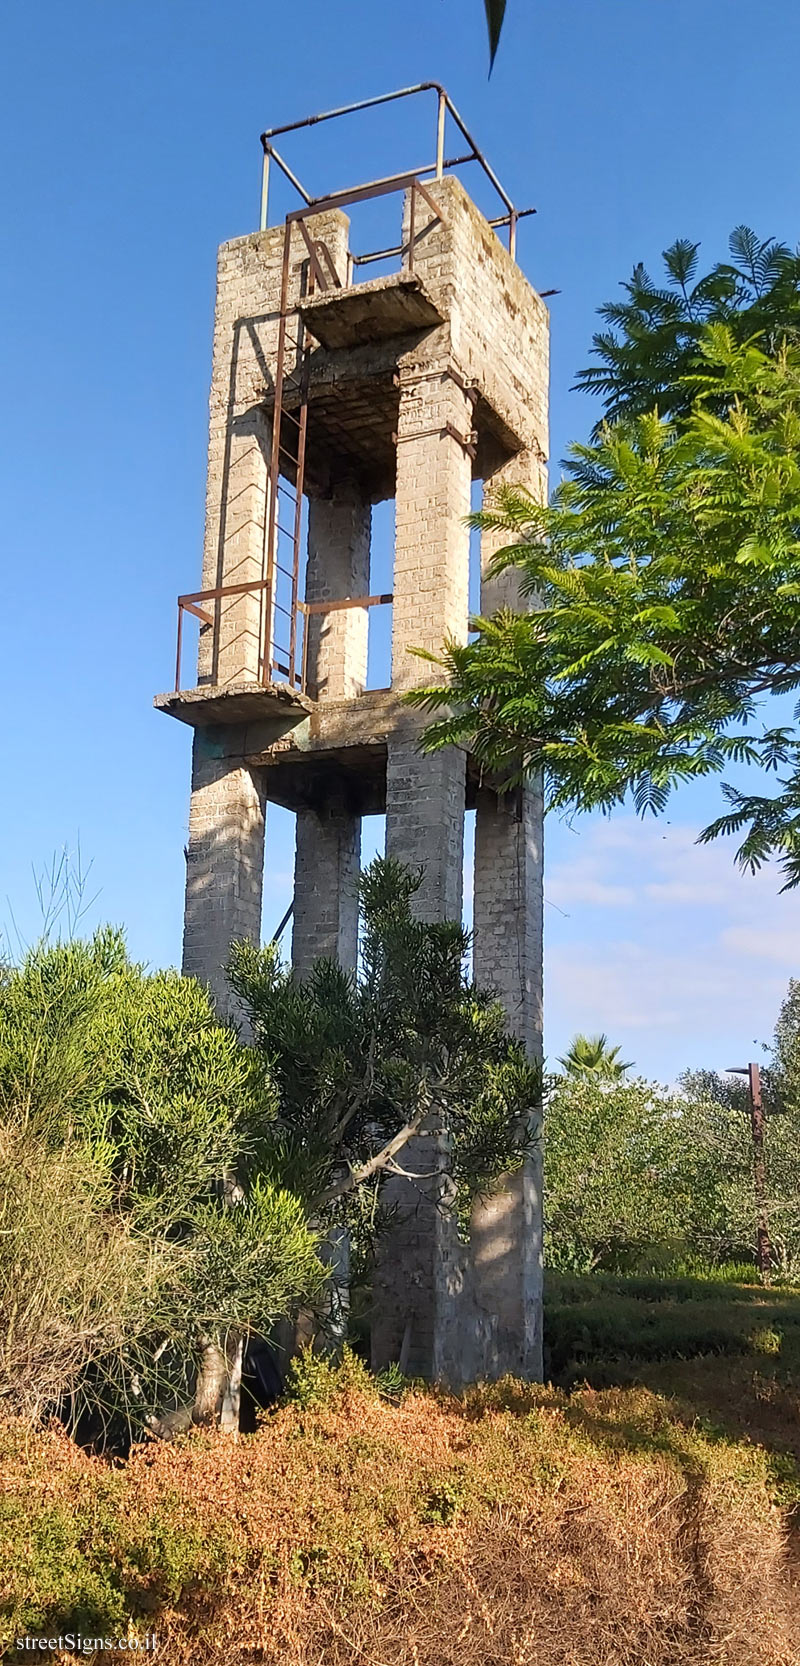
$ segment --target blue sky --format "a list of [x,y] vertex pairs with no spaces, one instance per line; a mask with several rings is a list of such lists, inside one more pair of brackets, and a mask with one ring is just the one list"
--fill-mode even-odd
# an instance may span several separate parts
[[[415,80],[443,80],[515,199],[539,209],[520,229],[519,260],[535,285],[562,291],[552,302],[552,459],[587,430],[591,408],[568,388],[587,351],[596,309],[640,257],[651,263],[677,234],[700,238],[713,259],[738,221],[796,241],[800,112],[796,92],[800,24],[793,0],[763,0],[757,12],[728,0],[509,1],[506,31],[489,81],[481,0],[405,0],[404,6],[376,7],[373,0],[308,1],[300,8],[242,0],[75,0],[71,6],[11,0],[3,27],[4,256],[0,264],[3,358],[2,445],[4,812],[0,821],[0,916],[35,937],[39,915],[31,872],[79,837],[99,897],[94,914],[125,923],[133,952],[157,965],[179,958],[190,734],[151,709],[151,696],[171,682],[177,592],[199,585],[215,245],[256,226],[261,128]],[[557,1054],[574,1030],[606,1028],[645,1072],[671,1079],[683,1065],[741,1063],[771,1027],[781,992],[797,965],[798,902],[778,896],[774,875],[750,882],[732,872],[729,849],[697,850],[692,837],[717,802],[706,786],[677,796],[666,823],[637,824],[630,816],[547,827],[547,1053]],[[423,126],[395,110],[371,138],[357,125],[299,160],[330,169],[322,184],[345,183],[415,161]],[[270,825],[264,922],[271,930],[284,909],[291,871],[290,824],[278,813]]]

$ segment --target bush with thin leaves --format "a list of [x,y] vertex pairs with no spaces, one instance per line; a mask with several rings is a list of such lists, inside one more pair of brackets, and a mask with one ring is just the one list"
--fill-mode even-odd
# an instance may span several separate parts
[[0,985],[0,1115],[11,1160],[0,1171],[0,1216],[9,1223],[0,1239],[0,1324],[6,1337],[0,1391],[17,1407],[79,1412],[88,1405],[105,1421],[119,1419],[134,1429],[191,1399],[200,1359],[208,1348],[223,1348],[230,1332],[266,1334],[275,1321],[315,1296],[322,1273],[302,1207],[265,1169],[266,1136],[275,1116],[275,1096],[263,1058],[216,1018],[202,986],[174,973],[149,974],[129,961],[121,935],[105,929],[88,942],[42,943],[6,972]]

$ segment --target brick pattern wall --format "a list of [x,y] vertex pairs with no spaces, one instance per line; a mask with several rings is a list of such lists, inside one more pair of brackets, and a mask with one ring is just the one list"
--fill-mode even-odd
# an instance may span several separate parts
[[[476,810],[474,900],[474,969],[476,980],[495,989],[505,1008],[510,1028],[534,1058],[542,1058],[543,806],[540,780],[502,797],[487,788],[479,792]],[[483,1345],[480,1373],[493,1378],[508,1370],[534,1379],[542,1375],[542,1165],[540,1147],[520,1171],[509,1177],[502,1188],[474,1205],[470,1234],[474,1299]],[[502,606],[520,607],[518,575],[512,570],[490,579],[487,572],[493,555],[507,542],[507,535],[491,530],[481,535],[481,611],[490,614]],[[524,487],[541,500],[547,484],[537,451],[523,450],[485,482],[484,501],[491,506],[500,483]]]
[[413,868],[424,865],[422,883],[414,902],[418,917],[425,920],[462,919],[463,839],[466,773],[465,754],[458,748],[450,748],[426,757],[419,752],[415,739],[395,737],[388,745],[386,800],[386,853]]
[[231,1012],[233,999],[223,974],[230,947],[237,938],[260,942],[265,820],[265,796],[263,774],[217,754],[212,737],[199,730],[194,740],[188,850],[183,955],[183,971],[207,983],[221,1015]]
[[[283,226],[224,243],[219,250],[213,350],[203,573],[203,589],[263,578],[267,481],[271,447],[271,426],[263,411],[263,400],[274,385],[284,239]],[[215,625],[201,631],[198,680],[225,683],[257,677],[261,641],[265,630],[262,597],[257,594],[220,601]],[[348,224],[346,216],[336,211],[317,215],[307,223],[312,236],[326,240],[338,270],[345,273]],[[289,304],[297,299],[307,281],[307,250],[296,227],[291,238]]]
[[444,367],[417,372],[404,368],[401,375],[397,454],[395,559],[392,649],[392,687],[401,690],[430,679],[431,666],[407,653],[412,646],[438,652],[446,635],[465,642],[468,628],[469,534],[464,521],[470,510],[471,460],[456,435],[468,440],[472,428],[472,404]]
[[[326,498],[313,497],[309,500],[308,561],[306,573],[306,601],[317,602],[363,596],[369,594],[371,509],[354,483],[347,481],[334,487]],[[367,685],[368,609],[350,608],[310,615],[305,622],[309,633],[307,667],[309,683],[317,700],[341,700],[357,697]]]
[[[500,241],[457,179],[451,176],[429,184],[430,194],[441,208],[441,219],[434,220],[430,208],[421,200],[417,203],[414,269],[448,321],[426,344],[427,352],[446,350],[463,378],[473,383],[514,439],[514,444],[534,451],[545,463],[548,446],[549,311]],[[409,201],[405,199],[404,238],[409,236]]]
[[358,929],[358,883],[360,868],[361,820],[339,800],[332,798],[319,810],[299,810],[296,816],[296,833],[292,964],[298,976],[306,976],[317,958],[337,958],[344,967],[354,971],[357,959]]

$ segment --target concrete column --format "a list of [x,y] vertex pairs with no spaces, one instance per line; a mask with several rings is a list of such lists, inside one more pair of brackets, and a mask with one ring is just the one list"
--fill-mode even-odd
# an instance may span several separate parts
[[466,769],[465,753],[454,747],[424,757],[419,751],[416,737],[391,739],[388,746],[386,796],[386,853],[412,868],[423,867],[422,883],[414,902],[418,918],[431,921],[462,918],[463,852]]
[[361,820],[340,798],[330,795],[320,810],[298,810],[296,818],[296,836],[292,963],[296,976],[305,977],[318,958],[336,958],[346,969],[356,969],[358,930],[358,884],[360,868]]
[[[336,484],[326,498],[314,497],[309,502],[308,561],[306,575],[306,602],[337,601],[369,594],[371,507],[353,483]],[[345,700],[363,693],[367,679],[368,609],[350,608],[309,615],[306,621],[309,635],[307,673],[311,691],[318,700]]]
[[453,1220],[438,1207],[447,1170],[447,1147],[436,1129],[412,1140],[397,1159],[411,1179],[394,1177],[387,1182],[383,1196],[387,1205],[396,1209],[395,1221],[379,1242],[373,1281],[373,1311],[371,1331],[371,1363],[375,1372],[397,1363],[404,1374],[458,1385],[462,1379],[457,1359],[458,1323],[458,1297],[464,1282],[463,1252]]
[[[382,1241],[375,1270],[372,1357],[376,1370],[397,1361],[406,1373],[457,1385],[464,1379],[461,1361],[461,1300],[467,1276],[463,1252],[452,1216],[438,1206],[446,1183],[448,1163],[446,1143],[434,1128],[409,1143],[398,1160],[413,1179],[394,1178],[386,1184],[386,1200],[397,1207],[397,1223]],[[454,748],[423,758],[413,737],[390,743],[387,764],[386,852],[414,868],[423,866],[423,882],[414,902],[418,917],[428,922],[462,918],[463,829],[465,796],[465,754]]]
[[[447,634],[465,642],[468,629],[469,533],[464,521],[470,510],[471,460],[466,448],[472,425],[472,404],[461,388],[442,368],[421,374],[406,366],[402,373],[398,424],[392,666],[392,687],[403,690],[430,677],[430,666],[406,652],[412,645],[439,652]],[[458,1384],[460,1377],[460,1300],[467,1271],[453,1220],[438,1204],[447,1169],[447,1151],[435,1129],[410,1143],[400,1161],[415,1180],[393,1179],[386,1188],[387,1199],[398,1206],[398,1224],[383,1240],[375,1272],[372,1356],[376,1369],[398,1360],[407,1373]],[[414,902],[418,917],[429,922],[461,918],[466,757],[457,747],[427,757],[420,754],[414,734],[392,738],[388,744],[386,794],[386,853],[413,868],[423,867],[422,884]]]
[[[542,1057],[542,1027],[543,799],[539,780],[502,796],[486,788],[478,792],[476,812],[474,911],[474,974],[477,981],[495,989],[505,1008],[511,1031],[523,1042],[532,1057]],[[519,575],[513,567],[495,578],[488,575],[495,552],[508,542],[507,535],[492,528],[481,535],[481,613],[491,615],[502,606],[520,609]],[[499,485],[522,486],[540,501],[547,487],[539,452],[522,450],[495,471],[484,484],[484,506],[493,506]]]
[[[510,1031],[521,1040],[532,1058],[542,1058],[543,803],[540,783],[536,782],[502,796],[487,788],[478,791],[476,811],[474,901],[474,977],[479,984],[493,988],[504,1006]],[[474,1293],[483,1343],[482,1374],[494,1378],[509,1371],[533,1379],[542,1375],[542,1163],[540,1150],[492,1196],[476,1202],[471,1227]],[[524,485],[539,497],[542,489],[541,461],[535,455],[522,452],[487,482],[485,500],[490,502],[499,480]],[[490,614],[502,605],[519,606],[518,578],[513,570],[495,579],[483,578],[481,612]],[[504,536],[493,531],[483,536],[481,553],[483,574]]]
[[[285,229],[282,225],[225,243],[219,249],[211,390],[202,589],[261,580],[265,576],[264,535],[267,478],[271,449],[271,424],[263,406],[275,379]],[[215,622],[201,629],[198,671],[199,682],[222,684],[256,678],[264,625],[262,591],[206,604]],[[312,237],[324,239],[338,272],[346,271],[348,219],[336,209],[313,217],[306,225]],[[293,227],[288,304],[295,305],[305,281],[307,253],[299,227]]]
[[502,795],[487,788],[478,791],[476,807],[473,954],[475,981],[495,990],[505,1009],[510,1029],[525,1045],[532,1057],[542,1057],[542,947],[543,871],[542,860],[543,810],[540,784],[536,783]]
[[183,971],[208,984],[220,1015],[228,1015],[235,1005],[223,973],[232,943],[240,938],[260,942],[265,825],[265,795],[263,774],[217,753],[212,732],[197,730],[194,738],[188,849],[183,957]]
[[464,520],[470,510],[471,458],[465,447],[472,430],[472,402],[446,369],[421,372],[407,368],[402,371],[397,440],[396,521],[392,653],[392,687],[403,690],[430,678],[431,667],[407,653],[411,646],[440,652],[445,635],[466,642],[468,629],[469,532]]
[[[265,527],[269,457],[271,445],[271,426],[260,407],[252,407],[233,416],[227,434],[220,484],[216,551],[207,553],[204,582],[209,588],[261,581],[265,571]],[[218,684],[257,679],[265,628],[263,591],[253,591],[204,604],[214,618],[214,624],[200,628],[199,679]]]
[[[344,967],[354,970],[357,958],[361,820],[340,795],[328,791],[322,808],[297,811],[292,959],[296,975],[305,977],[317,958],[337,958]],[[306,598],[308,602],[335,601],[369,593],[371,506],[352,482],[336,484],[327,497],[310,499]],[[368,613],[366,609],[335,609],[329,613],[308,615],[309,643],[306,668],[310,686],[319,702],[355,698],[366,685]]]
[[[528,788],[500,797],[487,789],[479,792],[476,812],[473,962],[475,981],[496,991],[506,1011],[509,1028],[523,1042],[532,1057],[542,1059],[542,803],[539,788]],[[482,1339],[481,1375],[492,1379],[510,1373],[537,1380],[542,1374],[542,1154],[539,1146],[526,1164],[493,1193],[476,1201],[470,1223],[474,1297],[478,1316],[477,1330]]]

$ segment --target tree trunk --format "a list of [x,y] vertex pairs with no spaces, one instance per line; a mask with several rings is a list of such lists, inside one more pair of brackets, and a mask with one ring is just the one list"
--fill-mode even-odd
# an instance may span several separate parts
[[749,1075],[753,1162],[754,1194],[756,1217],[757,1262],[761,1283],[768,1287],[771,1283],[773,1256],[769,1230],[767,1206],[767,1186],[764,1141],[765,1124],[759,1066],[752,1062],[748,1068]]
[[224,1348],[217,1338],[206,1337],[202,1339],[202,1352],[192,1415],[194,1423],[208,1427],[219,1426],[229,1432],[238,1432],[244,1340],[241,1330],[232,1330],[227,1333]]

